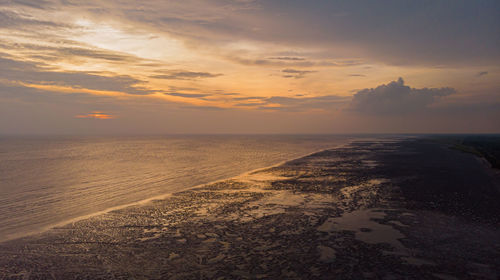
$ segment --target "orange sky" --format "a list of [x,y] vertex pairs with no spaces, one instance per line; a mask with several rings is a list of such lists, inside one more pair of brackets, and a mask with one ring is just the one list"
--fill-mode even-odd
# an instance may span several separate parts
[[[0,117],[14,121],[0,121],[0,133],[97,133],[109,131],[123,133],[337,133],[364,132],[500,132],[500,122],[492,121],[500,115],[499,18],[499,5],[493,1],[452,5],[425,3],[417,7],[409,1],[383,2],[373,8],[367,1],[319,1],[313,5],[308,1],[232,1],[228,0],[150,1],[143,3],[128,0],[110,1],[61,2],[55,1],[11,1],[0,5]],[[89,119],[102,120],[103,124],[87,123]],[[38,118],[35,125],[29,116]]]

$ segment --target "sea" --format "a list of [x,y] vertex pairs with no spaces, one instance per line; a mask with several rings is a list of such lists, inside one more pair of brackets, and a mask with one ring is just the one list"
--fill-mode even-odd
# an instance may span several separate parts
[[273,165],[317,151],[347,144],[360,136],[334,135],[184,135],[182,136],[123,136],[119,137],[75,136],[0,136],[0,242],[25,236],[96,213],[100,213],[160,196],[184,190],[203,184],[235,176],[256,169]]

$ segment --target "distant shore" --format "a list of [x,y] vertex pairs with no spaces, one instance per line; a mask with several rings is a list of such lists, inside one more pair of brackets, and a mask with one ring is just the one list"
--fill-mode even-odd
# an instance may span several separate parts
[[[176,279],[295,279],[312,278],[327,279],[334,277],[349,279],[371,278],[448,279],[477,278],[496,279],[500,265],[497,255],[500,247],[500,231],[494,218],[498,205],[489,203],[496,200],[492,179],[481,164],[471,155],[458,152],[426,139],[389,140],[381,141],[371,139],[315,153],[274,166],[253,171],[231,179],[214,182],[142,204],[119,209],[53,229],[44,233],[0,244],[0,277],[51,278],[64,279],[70,277],[113,279],[120,278]],[[470,182],[478,183],[471,188]],[[480,200],[484,205],[475,205]]]

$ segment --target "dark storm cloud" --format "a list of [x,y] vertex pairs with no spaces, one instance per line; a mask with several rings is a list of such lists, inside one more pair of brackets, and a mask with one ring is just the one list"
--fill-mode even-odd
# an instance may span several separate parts
[[129,94],[141,95],[150,94],[154,92],[139,86],[144,82],[127,75],[106,76],[102,76],[95,73],[83,72],[65,72],[49,71],[43,68],[44,65],[38,65],[31,62],[20,61],[0,55],[0,69],[3,70],[0,77],[11,82],[18,82],[30,84],[35,84],[54,85],[105,91],[117,91]]
[[177,80],[187,80],[205,78],[213,78],[218,77],[223,75],[224,74],[217,73],[217,74],[206,72],[201,72],[181,71],[168,71],[168,73],[167,74],[155,75],[149,76],[152,78],[158,79]]
[[454,88],[428,88],[416,89],[405,85],[403,79],[399,79],[388,84],[381,85],[375,88],[361,90],[354,94],[353,98],[350,104],[350,109],[357,112],[361,113],[379,115],[402,115],[419,112],[423,112],[427,109],[440,98],[455,93]]

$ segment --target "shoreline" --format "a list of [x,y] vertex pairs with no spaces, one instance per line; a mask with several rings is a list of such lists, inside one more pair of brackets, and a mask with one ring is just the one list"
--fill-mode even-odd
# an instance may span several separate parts
[[[500,238],[500,230],[480,221],[463,219],[457,215],[443,212],[419,203],[418,196],[403,192],[404,188],[415,187],[420,190],[433,190],[447,176],[435,171],[434,161],[457,176],[454,180],[461,181],[460,176],[484,178],[483,166],[475,158],[448,150],[421,140],[384,139],[359,141],[304,156],[275,167],[260,168],[239,176],[175,193],[162,200],[155,200],[148,204],[137,205],[85,219],[39,235],[0,244],[0,277],[10,278],[63,279],[78,277],[88,279],[113,279],[136,278],[159,279],[326,279],[334,275],[342,279],[464,279],[497,279],[500,262],[496,256]],[[423,180],[422,186],[410,174]],[[462,171],[463,165],[471,169],[467,172]]]
[[[349,145],[353,142],[364,138],[358,138],[354,137],[349,139],[344,143],[315,151],[276,163],[269,166],[261,167],[247,171],[237,175],[204,183],[192,186],[185,189],[177,190],[134,202],[116,206],[85,215],[80,216],[43,227],[39,230],[35,230],[12,237],[8,237],[0,241],[0,245],[4,243],[13,241],[44,233],[53,229],[67,225],[114,211],[123,209],[134,206],[145,205],[157,200],[164,200],[177,193],[203,187],[209,185],[223,182],[227,180],[236,179],[259,171],[283,165],[289,162],[322,152],[328,150],[341,148]],[[370,138],[365,139],[369,140]]]

